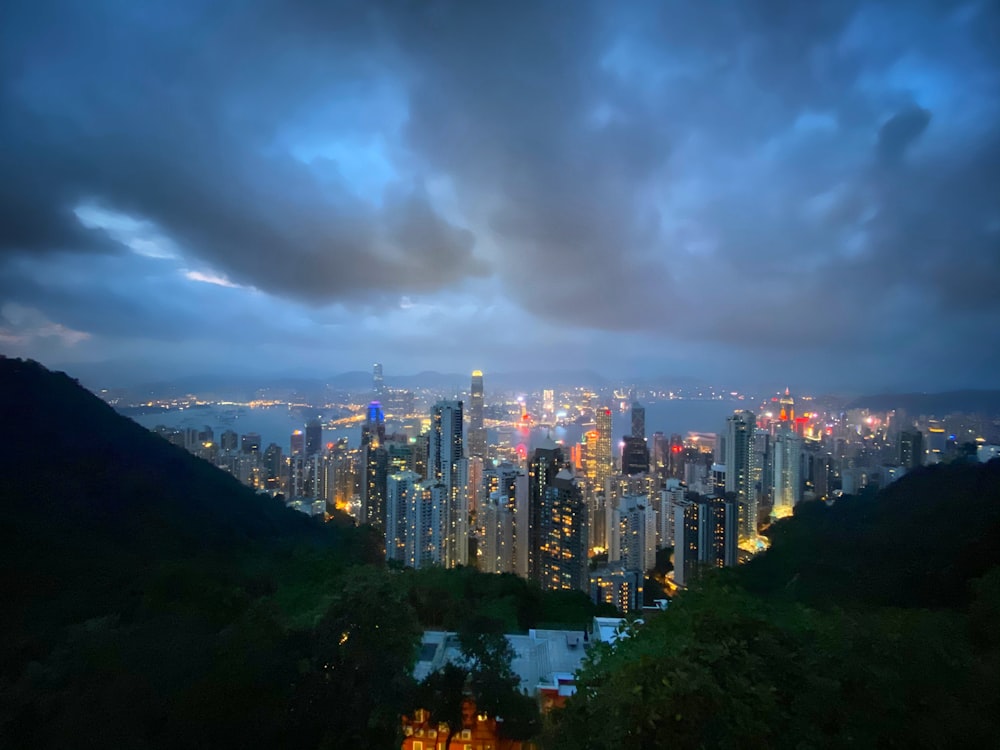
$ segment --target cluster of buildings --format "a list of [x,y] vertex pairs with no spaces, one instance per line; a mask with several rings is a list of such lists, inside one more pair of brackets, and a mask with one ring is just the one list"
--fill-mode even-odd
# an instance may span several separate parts
[[[418,429],[389,432],[382,401],[400,397],[385,386],[380,364],[373,372],[374,396],[364,414],[359,445],[349,445],[346,438],[324,444],[322,423],[315,419],[292,434],[288,456],[276,443],[262,449],[260,435],[224,431],[217,442],[209,431],[157,429],[169,439],[217,464],[254,488],[281,494],[297,509],[318,515],[340,509],[384,532],[386,559],[409,567],[473,565],[489,573],[513,573],[537,582],[544,589],[579,589],[626,612],[641,608],[648,575],[667,588],[688,586],[705,568],[733,566],[765,547],[758,531],[772,520],[788,516],[802,500],[826,500],[890,482],[916,466],[947,458],[960,442],[955,432],[973,435],[984,426],[860,410],[840,411],[820,408],[807,399],[804,410],[788,391],[763,402],[757,411],[736,410],[719,433],[647,434],[645,407],[631,398],[629,432],[614,440],[611,409],[585,390],[572,417],[584,426],[580,442],[565,446],[548,438],[530,448],[510,437],[533,420],[523,401],[507,416],[485,403],[483,373],[473,372],[467,399],[437,400]],[[554,391],[544,390],[537,411],[554,419],[559,408]],[[988,457],[991,446],[979,437],[979,453]],[[664,550],[672,550],[672,572],[666,563]]]

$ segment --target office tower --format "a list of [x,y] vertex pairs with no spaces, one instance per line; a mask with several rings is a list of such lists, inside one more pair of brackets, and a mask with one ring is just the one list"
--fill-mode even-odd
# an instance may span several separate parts
[[383,367],[381,363],[375,363],[373,366],[373,390],[376,400],[382,400],[385,395],[385,388],[383,374]]
[[318,418],[313,418],[307,423],[305,431],[305,455],[308,457],[321,453],[323,445],[322,440],[322,424]]
[[536,558],[541,588],[549,590],[574,589],[589,592],[588,559],[589,543],[587,509],[579,483],[568,468],[561,468],[544,489],[539,517],[541,542]]
[[596,447],[597,475],[597,490],[602,492],[608,478],[612,475],[614,467],[614,459],[612,449],[612,411],[608,408],[602,407],[597,410],[596,419],[597,442]]
[[772,515],[779,518],[791,514],[794,507],[801,499],[802,486],[801,455],[802,440],[794,431],[790,423],[784,422],[780,427],[774,442],[774,470],[772,500]]
[[406,551],[408,524],[407,519],[408,509],[413,501],[412,496],[421,480],[415,472],[409,471],[403,471],[389,475],[387,479],[387,491],[386,510],[387,516],[385,537],[386,543],[386,559],[406,562]]
[[623,498],[612,514],[614,534],[610,539],[608,562],[621,562],[624,569],[644,572],[655,567],[656,561],[656,518],[654,510],[646,495],[630,495]]
[[645,441],[646,437],[645,418],[645,408],[637,401],[633,401],[631,408],[631,436]]
[[923,434],[918,430],[913,430],[909,431],[902,431],[899,436],[899,463],[907,469],[913,469],[921,466],[923,462]]
[[546,504],[545,499],[546,490],[550,487],[559,471],[566,465],[562,452],[551,438],[547,438],[534,452],[529,463],[528,472],[528,574],[530,579],[541,583],[542,570],[539,555],[539,551],[543,545],[542,515]]
[[645,438],[629,435],[623,437],[622,458],[622,474],[631,475],[649,472],[649,454]]
[[360,521],[384,529],[386,520],[385,496],[388,473],[388,453],[385,447],[385,429],[384,414],[378,401],[374,401],[369,404],[366,414],[366,421],[362,427],[361,442],[361,458],[363,470],[363,478],[361,490],[361,508]]
[[459,401],[440,401],[432,407],[427,479],[438,481],[447,488],[445,513],[446,539],[444,561],[445,567],[453,567],[464,554],[459,552],[461,511],[459,504],[459,464],[464,454],[463,425],[463,403]]
[[711,497],[723,497],[726,493],[726,482],[727,474],[725,464],[719,463],[713,463],[710,469],[709,482],[709,491],[704,493]]
[[472,376],[470,395],[469,416],[468,455],[485,459],[487,455],[487,433],[484,423],[484,394],[483,373],[479,370],[474,370]]
[[291,435],[290,442],[290,455],[297,455],[304,454],[305,450],[305,436],[303,430],[294,430]]

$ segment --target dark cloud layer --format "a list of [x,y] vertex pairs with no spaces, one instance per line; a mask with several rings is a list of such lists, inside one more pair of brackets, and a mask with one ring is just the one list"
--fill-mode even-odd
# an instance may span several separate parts
[[[977,348],[1000,321],[1000,68],[1000,8],[989,2],[754,2],[733,4],[639,3],[204,3],[129,4],[67,1],[53,6],[15,2],[0,34],[0,295],[73,328],[119,336],[155,313],[141,291],[177,263],[97,263],[123,275],[116,285],[97,275],[72,287],[52,279],[69,257],[131,257],[110,217],[140,223],[188,267],[311,309],[333,305],[378,320],[409,341],[448,340],[447,316],[420,317],[401,297],[447,310],[472,300],[486,327],[523,315],[526,346],[543,359],[553,330],[602,350],[618,344],[623,361],[636,362],[645,351],[687,353],[717,344],[756,371],[793,368],[824,354],[837,363],[850,351],[876,350],[883,367],[906,370],[926,361],[927,341],[940,342],[943,365],[929,379],[941,382],[958,368],[967,381],[994,377],[1000,356]],[[164,282],[160,291],[187,311],[147,328],[175,338],[217,289],[193,293]],[[80,220],[81,205],[103,213],[104,228]],[[87,286],[108,283],[108,293],[94,289],[94,308],[86,312]],[[244,288],[224,298],[229,305],[252,293]]]

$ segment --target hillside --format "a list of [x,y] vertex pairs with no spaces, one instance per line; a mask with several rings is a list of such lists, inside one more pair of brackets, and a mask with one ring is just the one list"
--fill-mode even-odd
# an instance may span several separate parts
[[668,612],[639,627],[613,647],[599,646],[578,680],[578,691],[547,727],[546,748],[588,750],[620,748],[790,748],[995,746],[1000,714],[1000,643],[995,624],[1000,612],[1000,460],[990,464],[939,466],[917,471],[873,497],[846,498],[829,508],[820,503],[800,505],[794,517],[774,525],[772,549],[742,568],[717,572],[675,599]]
[[[375,676],[406,675],[418,633],[413,613],[382,567],[357,564],[379,562],[377,538],[347,521],[322,524],[247,489],[230,476],[119,415],[64,374],[50,372],[36,363],[0,358],[0,547],[3,551],[0,588],[5,614],[0,620],[0,747],[241,747],[280,742],[283,746],[317,747],[326,735],[350,738],[357,746],[377,746],[398,733],[394,706],[401,703],[406,681],[372,684]],[[317,705],[331,706],[330,679],[352,692],[338,710],[316,711]],[[358,637],[349,649],[338,645],[345,632],[376,633],[375,640]]]

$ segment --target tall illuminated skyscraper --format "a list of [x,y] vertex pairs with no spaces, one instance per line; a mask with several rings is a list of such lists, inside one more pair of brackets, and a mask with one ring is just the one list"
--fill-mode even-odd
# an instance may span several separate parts
[[385,529],[386,511],[385,502],[388,471],[388,455],[384,444],[385,438],[385,428],[384,415],[379,401],[374,401],[369,404],[361,437],[363,476],[361,503],[361,522]]
[[607,479],[613,474],[614,462],[612,450],[612,411],[604,406],[597,409],[596,420],[597,441],[596,446],[597,476],[597,491],[604,492]]
[[484,423],[484,394],[483,373],[479,370],[474,370],[472,374],[469,410],[468,456],[472,457],[487,458],[487,433]]
[[543,589],[553,590],[574,589],[589,591],[588,555],[589,545],[589,522],[586,503],[583,498],[582,489],[570,469],[562,467],[541,494],[539,538],[541,542],[536,554],[539,582]]
[[754,484],[756,452],[754,438],[756,422],[753,412],[739,411],[727,419],[727,429],[725,445],[725,493],[736,493],[738,502],[744,504],[746,509],[739,533],[740,539],[749,539],[757,536],[757,492]]
[[783,422],[775,439],[774,448],[774,483],[772,495],[773,506],[772,514],[778,518],[792,514],[794,506],[801,500],[802,484],[801,457],[802,440],[794,431],[791,422]]
[[547,438],[542,445],[535,450],[529,463],[528,476],[528,572],[529,578],[541,584],[543,574],[540,553],[544,540],[543,518],[546,506],[545,494],[559,472],[566,464],[563,454],[551,438]]

